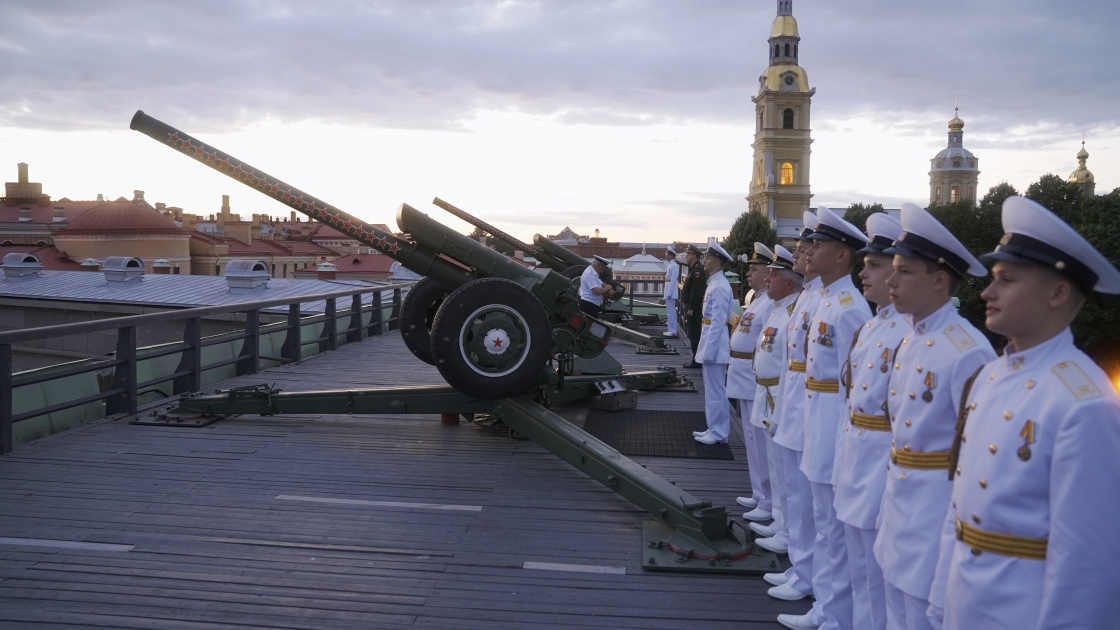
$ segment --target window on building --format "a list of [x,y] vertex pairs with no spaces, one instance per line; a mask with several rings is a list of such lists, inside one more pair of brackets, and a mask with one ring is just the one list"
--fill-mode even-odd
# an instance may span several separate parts
[[798,55],[798,46],[796,43],[794,46],[794,57],[797,57]]
[[783,129],[794,129],[794,113],[792,109],[788,108],[783,111]]
[[961,161],[958,157],[953,160],[953,167],[957,168],[961,166]]
[[763,127],[764,123],[764,110],[759,112],[758,119],[758,123],[756,131],[761,131]]
[[942,199],[942,191],[941,187],[937,187],[935,190],[935,203],[941,203]]
[[784,53],[786,57],[790,56],[790,44],[786,43],[788,44],[785,44]]
[[760,186],[764,184],[764,178],[763,163],[760,159],[756,163],[756,184]]
[[950,202],[953,203],[959,201],[960,190],[960,186],[952,186],[950,193]]
[[220,268],[220,264],[216,264],[215,267],[215,274],[216,276],[220,276],[221,274]]
[[781,185],[792,185],[794,182],[794,172],[793,165],[789,162],[784,162],[781,166]]
[[282,277],[286,278],[287,276],[287,267],[289,266],[285,262],[282,266],[282,271],[283,275]]
[[975,189],[973,186],[969,186],[967,199],[971,200],[975,198]]
[[271,263],[271,275],[272,277],[276,277],[276,266],[274,262],[272,265]]
[[774,53],[774,57],[776,57],[780,55],[780,45],[775,45]]

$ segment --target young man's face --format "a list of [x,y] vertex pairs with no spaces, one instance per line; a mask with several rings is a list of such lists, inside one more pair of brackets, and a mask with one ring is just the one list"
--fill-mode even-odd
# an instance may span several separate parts
[[690,251],[686,255],[686,263],[689,267],[693,265],[698,261],[698,256],[694,253]]
[[812,242],[807,240],[801,240],[803,241],[798,241],[793,252],[794,262],[793,270],[802,275],[806,275],[806,256],[808,248],[811,246]]
[[812,241],[806,252],[806,272],[812,275],[827,275],[834,272],[841,265],[846,264],[843,252],[847,247],[835,239],[818,239]]
[[937,270],[930,272],[924,260],[895,255],[893,259],[893,270],[886,280],[889,291],[889,296],[899,312],[905,314],[920,313],[926,311],[927,307],[938,299],[939,293],[935,285],[936,275],[945,272]]
[[664,255],[664,259],[668,261],[674,261],[675,259],[675,255],[668,252],[667,251]]
[[992,281],[980,296],[986,301],[986,315],[985,326],[994,333],[1014,338],[1037,327],[1039,323],[1054,315],[1047,298],[1053,293],[1056,283],[1063,281],[1061,276],[1051,270],[1034,265],[1000,261],[992,267]]
[[769,270],[764,265],[756,264],[747,265],[747,270],[746,274],[748,286],[755,291],[760,291],[766,288],[766,282]]
[[863,293],[866,299],[882,307],[890,304],[890,289],[885,282],[893,272],[893,257],[883,254],[867,253],[864,257],[864,266],[859,275],[863,285]]
[[705,255],[703,266],[704,269],[710,276],[722,270],[722,261],[718,256],[712,255]]

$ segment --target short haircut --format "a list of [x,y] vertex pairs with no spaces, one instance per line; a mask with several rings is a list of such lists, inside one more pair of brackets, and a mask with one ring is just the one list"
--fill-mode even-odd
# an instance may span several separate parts
[[801,292],[804,282],[803,276],[789,269],[777,269],[779,275],[783,280],[792,281],[794,286],[794,293]]
[[962,278],[947,265],[923,258],[918,258],[924,263],[927,273],[932,275],[938,271],[944,271],[947,275],[949,279],[948,289],[950,297],[956,296],[961,286]]

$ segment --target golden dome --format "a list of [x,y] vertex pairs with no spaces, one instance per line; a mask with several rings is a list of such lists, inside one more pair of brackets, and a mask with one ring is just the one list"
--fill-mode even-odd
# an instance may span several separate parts
[[797,23],[795,18],[791,15],[778,15],[773,22],[771,31],[770,38],[781,37],[795,37],[799,38]]
[[1085,149],[1083,141],[1081,150],[1077,154],[1079,165],[1078,169],[1071,173],[1068,179],[1069,183],[1085,184],[1094,182],[1094,176],[1087,168],[1086,164],[1089,154]]
[[964,121],[959,118],[958,113],[958,108],[955,107],[954,117],[949,121],[948,126],[951,132],[957,132],[962,131],[965,124]]

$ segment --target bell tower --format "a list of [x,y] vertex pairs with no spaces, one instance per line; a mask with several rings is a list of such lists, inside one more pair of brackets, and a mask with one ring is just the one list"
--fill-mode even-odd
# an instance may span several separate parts
[[756,133],[752,147],[754,156],[748,198],[751,211],[763,212],[772,222],[779,218],[800,218],[810,206],[810,146],[812,142],[810,130],[810,104],[816,88],[810,88],[806,72],[798,65],[800,39],[796,20],[792,13],[792,0],[777,0],[777,12],[768,40],[768,68],[759,78],[759,92],[751,99],[755,106]]

